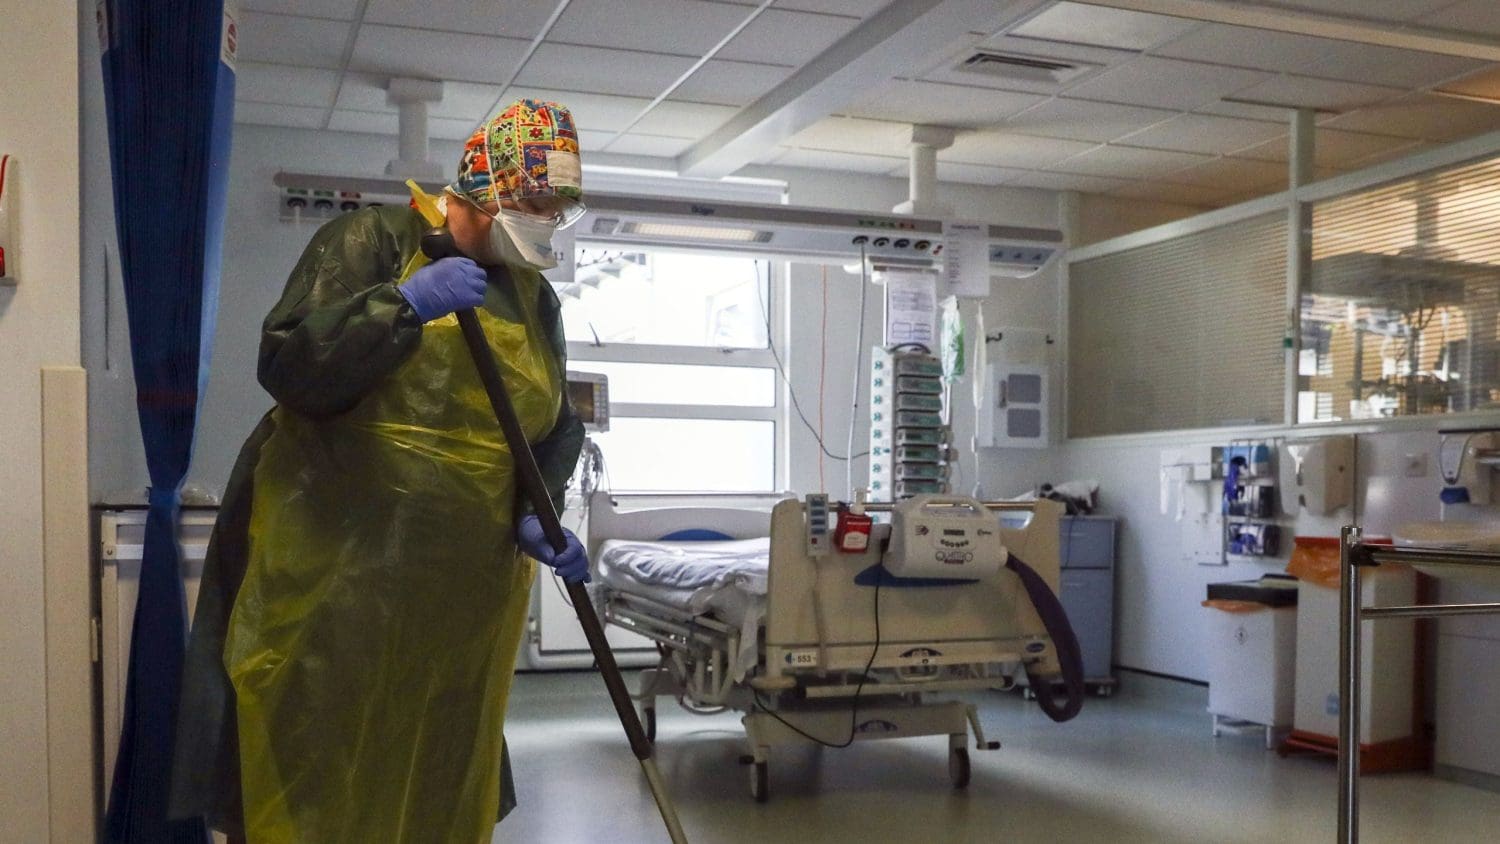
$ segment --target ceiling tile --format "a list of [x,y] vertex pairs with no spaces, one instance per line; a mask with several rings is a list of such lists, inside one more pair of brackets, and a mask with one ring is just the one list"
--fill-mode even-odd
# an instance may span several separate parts
[[1281,0],[1280,5],[1304,11],[1348,17],[1398,21],[1410,20],[1454,1],[1452,0]]
[[720,60],[711,60],[698,69],[673,94],[671,99],[743,107],[765,95],[788,78],[793,71],[787,67]]
[[1500,128],[1500,106],[1425,94],[1416,94],[1332,118],[1322,125],[1355,131],[1365,131],[1418,139],[1444,141],[1456,139]]
[[862,152],[897,156],[905,160],[910,134],[910,127],[904,124],[845,117],[827,117],[783,142],[785,146],[829,151]]
[[1122,143],[1132,146],[1212,154],[1225,154],[1252,144],[1285,135],[1287,131],[1286,124],[1198,114],[1183,114],[1139,132],[1120,138]]
[[1172,172],[1166,177],[1167,181],[1215,188],[1228,192],[1241,192],[1262,187],[1279,179],[1283,186],[1290,180],[1285,165],[1270,162],[1224,157],[1203,163],[1184,170]]
[[846,171],[883,174],[891,172],[893,168],[903,165],[900,157],[881,156],[810,149],[792,149],[776,161],[776,165],[826,170]]
[[516,62],[528,45],[528,41],[481,35],[453,33],[365,24],[360,27],[349,69],[389,76],[407,76],[419,78],[497,83],[505,81],[514,69]]
[[675,157],[690,147],[694,141],[688,139],[630,133],[620,137],[609,144],[605,151],[616,154],[649,156],[669,158]]
[[1121,198],[1209,207],[1222,206],[1232,199],[1233,193],[1219,188],[1148,181],[1149,182],[1134,182],[1111,191],[1109,194]]
[[1269,77],[1263,72],[1162,58],[1142,57],[1106,71],[1069,88],[1067,94],[1074,97],[1180,110],[1190,110],[1263,82]]
[[1132,179],[1156,179],[1169,173],[1213,160],[1210,156],[1200,154],[1109,145],[1095,148],[1058,163],[1053,169],[1064,172]]
[[[783,9],[843,15],[862,18],[868,17],[891,4],[892,0],[778,0],[776,6]],[[757,5],[752,2],[745,2],[744,5]]]
[[[328,124],[329,130],[382,135],[394,135],[397,131],[397,117],[393,114],[335,110]],[[393,158],[396,151],[393,147],[391,151]]]
[[654,97],[664,90],[693,64],[693,59],[661,55],[651,55],[621,50],[543,43],[532,56],[516,79],[517,85],[522,85],[630,96]]
[[877,88],[855,106],[848,109],[848,113],[855,116],[909,123],[926,123],[964,128],[994,126],[1014,114],[1046,99],[1043,95],[907,80],[890,80]]
[[716,129],[736,113],[736,109],[731,107],[693,103],[664,101],[651,110],[632,131],[647,135],[681,138],[700,139]]
[[1278,122],[1289,124],[1291,110],[1286,107],[1237,102],[1217,101],[1194,109],[1195,113],[1244,118],[1269,122]]
[[1406,146],[1396,147],[1380,151],[1368,156],[1347,162],[1346,166],[1351,170],[1369,167],[1382,163],[1414,155],[1435,146],[1432,142],[1413,140]]
[[1463,0],[1453,5],[1444,7],[1416,19],[1420,25],[1474,34],[1478,33],[1494,35],[1500,35],[1500,14],[1496,13],[1495,0]]
[[749,12],[747,8],[701,0],[631,0],[627,3],[619,0],[572,0],[549,34],[548,41],[554,42],[695,57],[703,55],[746,18]]
[[245,61],[339,69],[352,25],[344,22],[286,15],[247,12],[242,14],[239,24],[239,58]]
[[1390,99],[1403,93],[1400,89],[1290,75],[1279,75],[1259,84],[1235,93],[1233,97],[1261,104],[1346,111]]
[[366,24],[385,24],[424,29],[436,29],[462,33],[500,36],[530,40],[539,33],[556,6],[556,2],[516,2],[512,0],[467,0],[463,2],[429,2],[415,3],[410,0],[371,0],[363,18]]
[[[444,85],[443,100],[430,105],[429,112],[432,117],[467,119],[472,125],[487,115],[500,97],[500,86],[477,83],[446,81]],[[396,113],[397,108],[386,99],[387,76],[356,72],[351,72],[344,75],[335,106],[341,110],[349,110]]]
[[854,18],[787,11],[772,7],[761,14],[716,54],[718,58],[768,64],[799,67],[816,57],[858,25],[859,20]]
[[280,13],[341,20],[354,20],[360,0],[240,0],[241,11]]
[[1413,89],[1426,87],[1485,67],[1486,63],[1478,60],[1370,45],[1346,43],[1303,71],[1309,75]]
[[1108,142],[1172,117],[1176,112],[1142,107],[1057,97],[1045,101],[1006,120],[1003,128],[1020,133],[1085,141]]
[[1131,180],[1115,178],[1042,171],[1024,171],[1008,184],[1048,190],[1103,194],[1131,184]]
[[240,61],[236,67],[235,96],[237,102],[254,102],[327,108],[331,107],[339,87],[338,71]]
[[1140,12],[1087,5],[1073,2],[1059,2],[1008,31],[1012,35],[1055,41],[1079,43],[1129,50],[1147,50],[1182,35],[1195,27],[1197,22],[1184,19]]
[[[1349,166],[1361,160],[1383,153],[1391,153],[1414,146],[1417,142],[1410,139],[1381,135],[1351,132],[1319,127],[1315,134],[1314,163],[1324,166]],[[1288,140],[1285,137],[1234,151],[1235,156],[1283,163],[1289,160]]]
[[1460,78],[1446,82],[1434,89],[1434,93],[1442,93],[1462,97],[1466,96],[1488,102],[1500,102],[1500,64],[1493,64],[1478,72],[1468,74]]
[[327,114],[327,109],[298,106],[291,106],[252,102],[236,102],[234,109],[234,122],[240,123],[292,127],[297,128],[321,129]]
[[1154,55],[1279,72],[1296,72],[1324,59],[1329,48],[1343,43],[1315,37],[1221,24],[1208,24],[1163,47],[1153,51]]
[[[940,181],[961,184],[969,184],[995,186],[1011,183],[1015,178],[1028,172],[1018,169],[939,161],[937,165],[937,176]],[[906,178],[909,172],[908,167],[899,167],[894,173],[895,177]]]
[[1044,138],[999,131],[962,132],[950,148],[938,152],[939,161],[947,161],[1024,169],[1046,169],[1068,157],[1096,147],[1096,143]]
[[583,153],[589,153],[600,152],[616,136],[613,132],[583,129],[578,129],[580,148]]

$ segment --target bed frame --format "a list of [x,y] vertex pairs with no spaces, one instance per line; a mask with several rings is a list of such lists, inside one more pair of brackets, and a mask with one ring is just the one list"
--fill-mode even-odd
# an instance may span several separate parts
[[[982,581],[928,587],[870,586],[855,579],[882,561],[879,533],[867,552],[813,558],[806,553],[804,504],[781,496],[772,510],[713,507],[621,511],[606,493],[594,493],[589,502],[589,546],[595,560],[601,543],[610,539],[654,541],[681,530],[706,529],[737,539],[771,536],[766,620],[758,635],[756,665],[746,677],[735,677],[731,667],[740,646],[741,630],[707,615],[689,615],[650,599],[601,585],[595,595],[605,621],[656,641],[662,663],[642,674],[639,695],[646,732],[654,739],[656,698],[670,695],[690,711],[708,714],[730,709],[744,713],[751,794],[760,802],[768,799],[768,760],[771,747],[814,742],[835,747],[866,740],[933,735],[949,736],[949,774],[956,788],[969,783],[968,737],[972,730],[977,749],[994,750],[999,743],[985,740],[975,706],[950,697],[953,693],[1010,687],[1025,663],[1040,675],[1057,672],[1057,656],[1038,614],[1009,570]],[[1031,565],[1056,592],[1060,573],[1057,542],[1061,504],[1037,502],[1026,528],[1000,530],[1008,549]],[[874,600],[879,602],[880,633],[877,640]]]

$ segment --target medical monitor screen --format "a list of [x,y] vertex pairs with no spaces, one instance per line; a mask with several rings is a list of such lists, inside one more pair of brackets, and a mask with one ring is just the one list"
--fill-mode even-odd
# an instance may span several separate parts
[[609,416],[607,385],[603,380],[577,379],[569,378],[566,383],[569,401],[575,413],[589,431],[607,431]]

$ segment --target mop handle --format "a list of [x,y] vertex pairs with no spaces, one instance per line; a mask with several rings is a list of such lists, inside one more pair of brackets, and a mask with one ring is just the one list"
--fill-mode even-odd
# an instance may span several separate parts
[[[457,312],[459,325],[511,454],[518,476],[518,485],[530,503],[553,550],[561,553],[567,547],[567,540],[538,465],[505,388],[495,359],[473,309],[464,309]],[[602,675],[611,699],[637,759],[644,760],[652,757],[652,747],[645,734],[597,615],[582,583],[566,582],[567,592]]]

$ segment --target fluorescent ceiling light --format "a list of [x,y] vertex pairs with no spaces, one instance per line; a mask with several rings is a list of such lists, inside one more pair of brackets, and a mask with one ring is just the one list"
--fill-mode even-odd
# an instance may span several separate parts
[[745,228],[736,228],[689,225],[674,223],[626,222],[619,232],[626,234],[681,240],[757,243],[768,243],[771,239],[771,232]]

